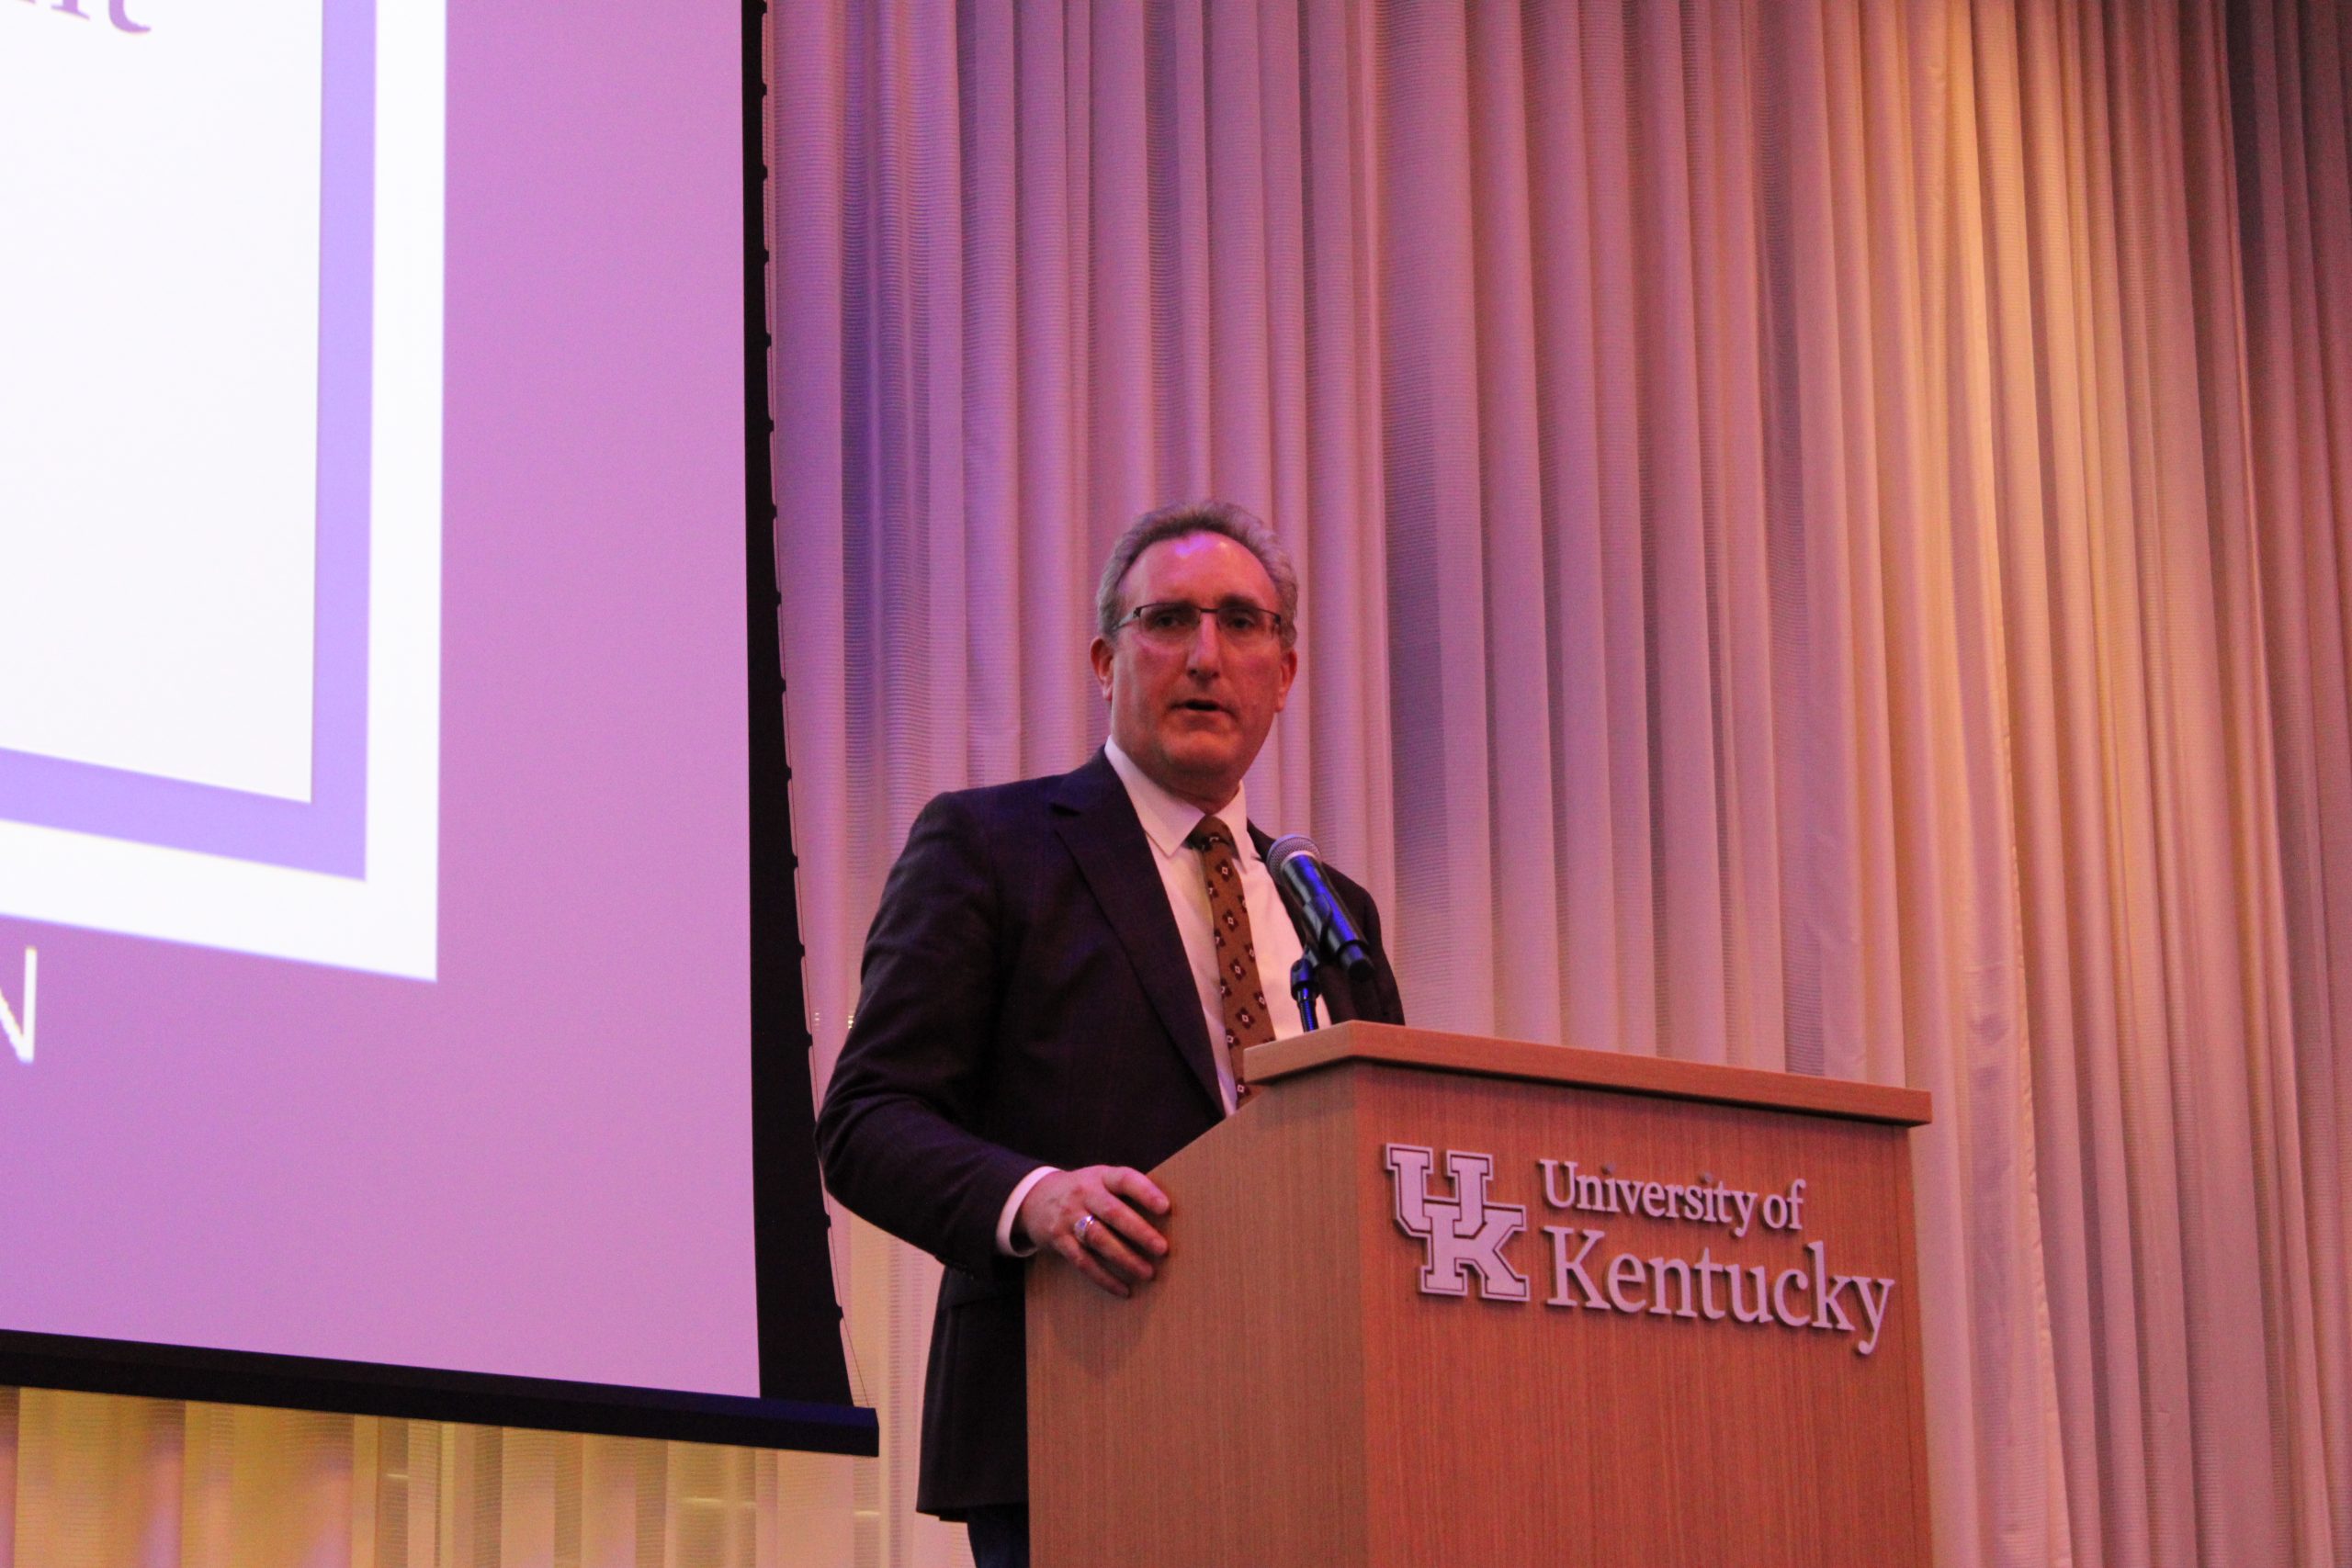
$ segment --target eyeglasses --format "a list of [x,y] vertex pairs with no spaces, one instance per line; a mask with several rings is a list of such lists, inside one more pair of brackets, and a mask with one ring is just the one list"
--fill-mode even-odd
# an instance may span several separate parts
[[1284,623],[1281,614],[1238,600],[1210,607],[1180,600],[1140,604],[1114,626],[1114,630],[1132,623],[1146,640],[1163,647],[1181,647],[1195,639],[1204,615],[1214,616],[1221,638],[1237,649],[1261,649],[1278,637]]

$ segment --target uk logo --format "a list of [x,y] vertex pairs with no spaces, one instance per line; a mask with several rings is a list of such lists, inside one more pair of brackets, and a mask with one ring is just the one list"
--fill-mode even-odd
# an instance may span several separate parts
[[1530,1282],[1502,1256],[1502,1246],[1527,1228],[1525,1206],[1491,1203],[1487,1196],[1493,1170],[1491,1156],[1450,1150],[1444,1159],[1453,1188],[1451,1199],[1439,1199],[1430,1190],[1436,1155],[1430,1147],[1391,1143],[1385,1147],[1385,1164],[1392,1178],[1396,1221],[1403,1232],[1425,1243],[1425,1261],[1419,1276],[1422,1293],[1460,1297],[1468,1294],[1469,1275],[1477,1275],[1480,1294],[1487,1299],[1523,1302],[1530,1298]]

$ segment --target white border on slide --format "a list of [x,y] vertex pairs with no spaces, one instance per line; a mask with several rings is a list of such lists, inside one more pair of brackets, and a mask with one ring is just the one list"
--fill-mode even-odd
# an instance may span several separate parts
[[367,788],[364,877],[355,879],[28,824],[0,821],[0,915],[427,980],[437,964],[439,712],[446,43],[446,0],[401,0],[378,6]]

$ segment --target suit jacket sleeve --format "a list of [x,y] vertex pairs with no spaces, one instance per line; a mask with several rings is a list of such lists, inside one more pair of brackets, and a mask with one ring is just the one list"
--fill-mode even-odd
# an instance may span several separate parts
[[887,882],[865,951],[860,1000],[818,1121],[819,1148],[828,1185],[852,1211],[947,1262],[979,1274],[998,1265],[994,1226],[1013,1187],[1040,1162],[983,1138],[992,1039],[1004,987],[1001,891],[986,821],[953,795],[935,798],[919,817]]

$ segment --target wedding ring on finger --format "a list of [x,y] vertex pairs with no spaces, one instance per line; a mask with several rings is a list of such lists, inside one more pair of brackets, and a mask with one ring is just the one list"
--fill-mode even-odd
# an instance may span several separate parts
[[1089,1233],[1097,1223],[1097,1216],[1090,1213],[1081,1216],[1076,1224],[1073,1232],[1073,1238],[1082,1247],[1087,1246]]

